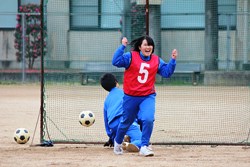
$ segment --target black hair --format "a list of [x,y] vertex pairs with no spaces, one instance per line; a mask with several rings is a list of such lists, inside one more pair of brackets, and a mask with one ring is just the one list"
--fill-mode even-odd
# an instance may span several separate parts
[[118,82],[116,78],[113,74],[109,73],[105,73],[101,78],[100,81],[101,85],[106,91],[110,92],[112,88],[116,87],[116,85]]
[[130,44],[132,48],[130,48],[134,51],[136,51],[140,52],[139,46],[140,47],[144,39],[145,40],[146,40],[149,46],[153,46],[152,54],[153,52],[154,54],[154,49],[155,47],[153,39],[151,37],[147,35],[143,36],[142,36],[138,38],[133,40]]

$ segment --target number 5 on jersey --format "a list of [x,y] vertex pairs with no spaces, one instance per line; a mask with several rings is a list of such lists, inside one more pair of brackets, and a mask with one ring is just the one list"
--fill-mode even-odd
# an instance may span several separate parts
[[[139,74],[142,74],[138,76],[137,79],[139,83],[145,83],[147,81],[149,72],[148,71],[145,67],[149,68],[151,66],[149,64],[145,63],[141,63]],[[141,76],[145,75],[144,76],[144,77]]]

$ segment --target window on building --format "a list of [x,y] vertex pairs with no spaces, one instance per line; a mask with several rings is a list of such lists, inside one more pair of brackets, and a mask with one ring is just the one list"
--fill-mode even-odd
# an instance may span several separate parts
[[227,26],[232,27],[236,27],[236,0],[218,0],[218,6],[219,22],[219,28],[226,28]]
[[71,12],[70,18],[71,28],[89,28],[87,27],[98,28],[99,26],[99,9],[100,11],[99,4],[99,0],[71,0],[70,9],[70,14]]
[[40,0],[18,0],[21,2],[18,4],[23,5],[25,5],[30,3],[35,4],[40,4]]
[[16,16],[18,8],[18,4],[17,0],[7,0],[9,1],[4,1],[4,3],[1,3],[0,8],[0,28],[15,28],[16,26]]
[[121,15],[123,8],[123,0],[74,0],[70,0],[70,28],[73,29],[78,29],[82,30],[83,29],[94,29],[92,30],[99,29],[107,29],[118,28],[120,27],[120,23]]
[[123,0],[102,0],[102,8],[101,27],[104,28],[120,28],[120,21],[122,17],[123,8]]
[[205,28],[204,13],[205,8],[203,0],[195,0],[189,1],[181,0],[183,1],[169,0],[164,0],[162,1],[161,10],[161,15],[162,13],[161,22],[162,28],[184,29],[187,28]]
[[[205,28],[205,16],[204,18],[205,10],[205,0],[191,0],[193,1],[182,0],[178,1],[174,0],[162,0],[161,11],[162,16],[161,18],[161,22],[162,28],[173,29],[201,29]],[[231,27],[236,25],[236,0],[218,0],[219,27],[224,29],[229,23]],[[228,18],[229,14],[230,16],[230,21]]]

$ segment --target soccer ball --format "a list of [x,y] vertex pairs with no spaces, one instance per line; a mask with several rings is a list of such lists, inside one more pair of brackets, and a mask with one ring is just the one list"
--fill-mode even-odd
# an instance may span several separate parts
[[16,129],[16,130],[14,134],[14,140],[19,144],[24,144],[28,142],[30,138],[30,135],[27,129],[23,128],[20,128]]
[[88,127],[94,124],[95,120],[95,116],[93,112],[88,110],[84,111],[82,111],[79,115],[79,121],[82,126]]

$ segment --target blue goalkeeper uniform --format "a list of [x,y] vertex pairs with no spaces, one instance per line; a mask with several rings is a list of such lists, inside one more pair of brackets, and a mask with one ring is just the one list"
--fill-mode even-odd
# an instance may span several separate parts
[[[129,91],[130,94],[126,94],[126,90],[131,88],[124,88],[125,93],[123,100],[123,109],[124,111],[122,120],[118,127],[117,133],[115,139],[118,144],[121,144],[124,136],[126,133],[129,127],[137,117],[142,131],[141,146],[148,146],[153,129],[154,122],[155,118],[155,100],[156,94],[153,85],[152,93],[140,96],[132,93],[135,91]],[[125,69],[124,86],[127,85],[130,87],[133,87],[133,84],[125,84],[125,82],[130,80],[135,82],[135,79],[129,79],[132,78],[137,77],[135,71],[131,70],[131,72],[125,80],[126,72],[129,73],[130,67],[140,64],[140,61],[145,64],[144,61],[152,64],[157,67],[153,69],[154,73],[151,78],[155,77],[156,72],[164,78],[169,78],[174,72],[176,64],[176,60],[172,59],[166,64],[160,57],[158,58],[154,55],[147,57],[140,52],[136,58],[133,52],[129,52],[123,53],[126,47],[122,44],[115,52],[113,57],[112,64],[117,67],[124,67]],[[154,63],[150,60],[154,58]],[[134,84],[134,88],[138,86]],[[145,84],[143,88],[147,87]],[[149,75],[151,74],[149,71]]]
[[[106,98],[104,102],[104,117],[105,129],[108,136],[113,140],[116,135],[116,132],[119,124],[122,118],[123,108],[122,106],[123,102],[123,98],[124,94],[122,90],[123,89],[117,88],[119,87],[114,87],[109,93]],[[139,125],[135,120],[130,127],[129,127],[127,132],[126,133],[130,138],[131,143],[135,145],[139,148],[140,148],[141,144],[141,133]]]

